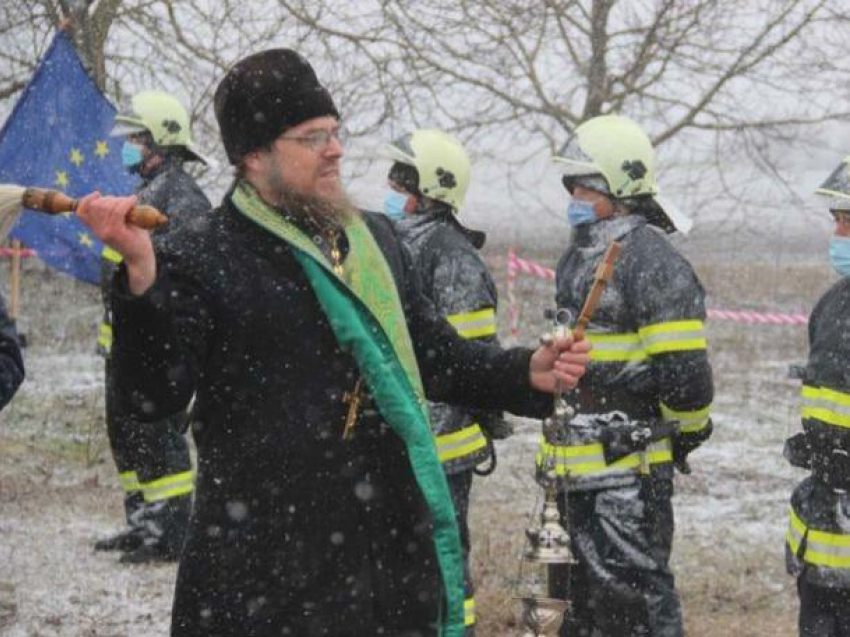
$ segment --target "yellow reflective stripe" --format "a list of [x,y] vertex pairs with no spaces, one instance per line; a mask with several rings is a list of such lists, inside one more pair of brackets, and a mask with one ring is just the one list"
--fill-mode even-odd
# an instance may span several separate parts
[[629,362],[645,360],[647,357],[647,353],[638,334],[634,333],[606,334],[598,333],[587,333],[586,338],[593,346],[590,355],[592,362]]
[[436,436],[436,443],[439,460],[444,463],[466,456],[471,455],[476,452],[487,447],[487,439],[477,422],[472,424],[460,430],[447,434]]
[[803,538],[805,538],[805,548],[802,558],[805,562],[815,565],[831,568],[850,568],[850,534],[834,533],[808,528],[792,508],[789,514],[789,525],[786,535],[786,540],[793,552],[797,554]]
[[704,430],[709,423],[710,405],[697,410],[685,411],[675,410],[663,403],[659,403],[664,421],[678,421],[680,425],[679,433],[695,433]]
[[141,490],[141,485],[135,471],[129,471],[127,472],[123,472],[119,474],[119,482],[124,491],[128,493]]
[[474,625],[476,621],[475,608],[475,602],[474,598],[467,598],[464,602],[464,625],[467,626]]
[[672,445],[669,437],[649,444],[645,451],[632,453],[610,464],[605,462],[603,445],[599,443],[571,446],[552,445],[542,438],[536,458],[537,467],[543,468],[553,461],[556,475],[561,476],[569,475],[576,476],[598,476],[625,471],[629,472],[653,465],[672,462]]
[[703,321],[697,320],[687,320],[659,323],[643,327],[636,333],[619,333],[615,334],[597,333],[587,333],[586,338],[593,346],[590,355],[593,362],[632,362],[645,360],[647,356],[676,351],[703,350],[707,347]]
[[113,335],[112,326],[107,323],[101,323],[99,327],[98,336],[98,345],[106,349],[111,349],[113,341]]
[[644,451],[636,453],[641,462],[639,471],[643,474],[649,474],[652,466],[661,464],[672,463],[673,459],[672,452],[672,443],[670,438],[663,438],[663,439],[650,443]]
[[803,385],[802,390],[802,417],[816,419],[828,424],[836,426],[850,428],[850,394],[822,387]]
[[806,530],[805,524],[799,518],[793,508],[789,508],[789,524],[785,538],[791,550],[795,555],[798,553],[800,545],[805,534]]
[[650,465],[651,464],[661,464],[671,462],[673,461],[672,452],[672,446],[668,437],[659,441],[654,442],[649,445],[644,453]]
[[[593,461],[581,463],[567,464],[564,468],[564,475],[568,472],[572,475],[578,475],[583,476],[590,475],[603,474],[613,470],[630,469],[637,468],[640,464],[640,459],[635,455],[629,455],[609,465],[605,462],[604,458]],[[561,473],[559,464],[556,470],[559,476]]]
[[839,534],[822,531],[809,528],[809,532],[807,538],[808,541],[828,546],[850,549],[850,535],[846,534]]
[[803,560],[812,564],[831,568],[850,569],[850,549],[841,552],[841,554],[836,554],[835,550],[823,551],[815,551],[807,539],[807,544],[805,554]]
[[101,255],[103,258],[114,263],[120,263],[123,259],[122,255],[108,246],[104,246]]
[[643,327],[639,329],[639,334],[649,355],[678,351],[703,350],[707,347],[703,320],[683,320],[658,323]]
[[606,464],[600,448],[598,455],[589,455],[585,457],[568,455],[563,451],[580,449],[576,447],[558,447],[543,443],[536,458],[537,466],[544,467],[548,464],[546,460],[553,459],[556,475],[561,476],[569,475],[574,476],[595,476],[621,472],[625,471],[631,473],[640,466],[640,459],[634,454],[622,458],[610,465]]
[[806,536],[806,546],[803,558],[806,562],[822,566],[834,568],[850,568],[850,535],[831,533],[813,529],[809,527]]
[[473,312],[450,315],[446,317],[448,321],[462,337],[469,339],[480,338],[497,334],[496,325],[496,316],[494,308],[485,308],[480,310]]
[[147,502],[154,502],[184,495],[192,492],[193,488],[193,474],[191,470],[185,472],[163,477],[148,483],[141,483],[144,499]]
[[639,333],[642,339],[645,340],[654,336],[675,333],[698,332],[704,330],[704,322],[695,318],[694,320],[686,320],[661,322],[645,326],[639,329]]

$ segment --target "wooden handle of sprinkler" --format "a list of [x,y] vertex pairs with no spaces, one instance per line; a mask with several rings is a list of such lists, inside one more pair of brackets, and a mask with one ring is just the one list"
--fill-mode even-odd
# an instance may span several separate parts
[[573,339],[577,342],[583,340],[585,330],[590,321],[604,289],[613,275],[614,267],[622,247],[619,242],[613,241],[608,247],[596,271],[592,287],[585,301],[575,327],[572,331]]
[[[75,211],[79,201],[74,199],[59,191],[46,189],[32,188],[27,188],[22,197],[23,207],[51,214],[58,214]],[[136,205],[128,214],[128,220],[130,224],[146,230],[152,230],[169,222],[166,216],[153,207],[145,205]]]

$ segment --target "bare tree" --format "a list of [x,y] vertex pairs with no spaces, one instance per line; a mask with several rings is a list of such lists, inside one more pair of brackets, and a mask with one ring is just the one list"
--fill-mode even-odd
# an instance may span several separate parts
[[384,16],[403,54],[406,68],[420,84],[471,88],[480,99],[478,109],[457,108],[452,112],[460,127],[485,125],[488,112],[497,125],[507,116],[535,132],[551,131],[561,136],[587,117],[610,112],[629,112],[649,119],[655,144],[662,144],[686,128],[725,130],[815,123],[849,114],[831,98],[818,105],[795,105],[799,111],[771,116],[739,99],[743,88],[771,95],[793,94],[803,86],[814,87],[810,70],[820,67],[835,51],[813,46],[811,27],[827,17],[827,0],[794,0],[748,3],[718,0],[618,2],[614,0],[544,0],[537,11],[530,11],[528,3],[516,0],[470,0],[455,2],[436,0],[427,4],[405,1],[383,4]]
[[[22,0],[14,10],[6,3],[0,11],[0,59],[6,62],[0,69],[0,112],[9,112],[18,92],[25,85],[59,25],[68,22],[77,49],[95,81],[119,105],[138,90],[157,87],[174,92],[190,109],[196,138],[209,153],[223,158],[212,108],[213,91],[231,64],[245,55],[272,46],[286,46],[298,49],[317,64],[324,80],[344,110],[355,129],[355,133],[376,132],[389,116],[382,104],[384,93],[370,63],[359,64],[371,54],[350,42],[322,38],[272,0],[246,2],[238,0],[58,0]],[[217,170],[207,171],[202,181],[220,188],[226,163]]]
[[199,140],[209,150],[218,150],[211,100],[215,84],[233,61],[252,51],[276,45],[293,46],[309,56],[333,92],[353,132],[385,139],[413,125],[436,125],[452,130],[466,140],[479,158],[497,161],[507,178],[500,182],[528,202],[543,171],[527,168],[554,152],[578,123],[593,115],[616,112],[631,115],[645,126],[664,155],[686,169],[667,172],[668,181],[692,195],[691,209],[715,201],[718,189],[735,205],[755,205],[764,195],[740,188],[752,176],[739,170],[742,163],[779,180],[789,170],[787,145],[799,148],[820,139],[823,124],[848,119],[846,81],[847,15],[826,0],[628,0],[427,0],[256,0],[19,0],[16,9],[0,8],[0,104],[8,105],[32,71],[56,24],[70,15],[78,47],[100,85],[117,101],[140,88],[161,87],[177,92],[191,107]]
[[623,113],[641,121],[663,153],[689,169],[669,176],[693,195],[692,208],[717,199],[718,188],[726,193],[728,201],[750,204],[762,198],[761,192],[748,200],[740,193],[742,161],[761,174],[780,178],[787,167],[777,147],[807,143],[825,122],[846,120],[850,114],[845,95],[836,90],[837,78],[847,76],[841,49],[846,43],[840,15],[827,0],[765,0],[743,3],[732,0],[542,0],[534,4],[523,0],[377,0],[357,4],[362,18],[357,24],[329,9],[337,3],[308,0],[278,0],[289,14],[324,40],[351,42],[371,60],[384,92],[391,91],[393,117],[407,124],[431,124],[450,128],[469,140],[477,151],[506,163],[510,175],[520,173],[529,191],[528,159],[551,155],[579,122],[598,114]]

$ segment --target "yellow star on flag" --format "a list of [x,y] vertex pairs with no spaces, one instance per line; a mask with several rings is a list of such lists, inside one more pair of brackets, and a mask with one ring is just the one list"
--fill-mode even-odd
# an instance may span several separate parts
[[79,239],[79,243],[88,247],[92,247],[94,245],[92,240],[90,236],[86,233],[78,233]]
[[61,170],[56,172],[55,184],[60,187],[63,188],[67,186],[69,182],[67,172]]
[[70,160],[75,166],[79,167],[84,161],[84,156],[81,151],[77,148],[72,148],[70,155]]
[[98,140],[96,143],[95,155],[101,158],[105,157],[109,153],[109,149],[106,141],[102,140]]

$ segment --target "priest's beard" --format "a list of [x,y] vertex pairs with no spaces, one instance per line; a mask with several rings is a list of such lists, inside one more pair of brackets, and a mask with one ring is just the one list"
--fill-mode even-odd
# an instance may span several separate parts
[[286,185],[280,174],[267,175],[267,193],[272,199],[271,205],[278,210],[287,218],[297,225],[306,230],[324,232],[340,229],[345,225],[348,219],[357,214],[356,209],[350,202],[346,195],[342,193],[334,200],[297,191]]

